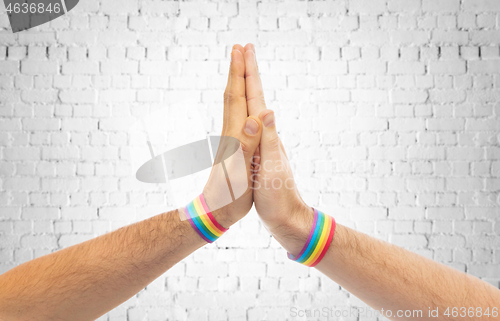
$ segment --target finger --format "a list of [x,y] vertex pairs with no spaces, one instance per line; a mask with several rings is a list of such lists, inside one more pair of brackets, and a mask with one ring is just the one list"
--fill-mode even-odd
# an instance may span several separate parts
[[254,153],[254,156],[252,162],[254,172],[258,172],[258,170],[260,166],[260,158],[261,160],[260,151],[260,144],[258,145]]
[[[244,46],[243,48],[240,44],[236,44],[232,47],[231,51],[238,50],[244,57],[245,51]],[[230,77],[228,77],[228,79],[226,87],[226,89],[229,85],[230,81]],[[231,60],[231,57],[230,58]]]
[[281,151],[283,153],[287,160],[288,160],[288,157],[285,149],[281,139],[279,139]]
[[245,125],[240,136],[240,140],[243,152],[247,166],[247,171],[251,167],[254,155],[259,146],[261,140],[262,128],[262,122],[258,117],[254,116],[249,116],[246,120]]
[[257,116],[266,108],[262,84],[258,69],[255,52],[255,48],[253,44],[250,43],[245,46],[245,79],[247,102],[247,106],[249,115],[253,115]]
[[242,54],[243,48],[239,45],[234,45],[231,54],[231,61],[228,81],[224,95],[224,120],[223,131],[224,135],[236,136],[244,125],[247,115],[247,111],[245,89],[245,66],[243,52]]
[[263,129],[262,134],[260,145],[260,153],[264,160],[265,159],[273,158],[273,155],[278,156],[280,155],[280,141],[276,129],[275,122],[275,118],[274,111],[268,109],[261,111],[258,117],[261,121],[263,125]]

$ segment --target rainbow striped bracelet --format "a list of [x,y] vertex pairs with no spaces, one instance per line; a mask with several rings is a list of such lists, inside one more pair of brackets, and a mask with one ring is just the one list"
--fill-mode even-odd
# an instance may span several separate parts
[[199,195],[183,209],[191,225],[195,230],[203,239],[209,243],[212,243],[220,237],[224,233],[228,230],[220,225],[216,220],[210,211],[205,201],[203,194]]
[[313,224],[307,241],[300,253],[296,257],[288,253],[288,258],[292,260],[310,267],[316,266],[322,259],[325,255],[331,243],[334,233],[336,225],[334,218],[329,216],[314,208],[315,215]]

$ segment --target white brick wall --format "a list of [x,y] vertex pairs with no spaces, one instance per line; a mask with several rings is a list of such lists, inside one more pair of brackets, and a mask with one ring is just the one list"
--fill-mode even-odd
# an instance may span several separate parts
[[[170,205],[162,187],[137,188],[130,173],[127,126],[135,118],[174,102],[185,101],[207,112],[212,133],[221,129],[222,92],[226,83],[229,51],[233,43],[255,43],[269,107],[277,110],[279,131],[287,148],[302,195],[309,204],[335,216],[339,222],[407,248],[477,276],[498,287],[500,278],[500,0],[361,0],[230,2],[135,0],[112,1],[82,0],[70,14],[32,30],[11,34],[5,13],[0,18],[0,273],[33,258],[85,240],[157,213]],[[282,320],[290,317],[290,307],[301,309],[361,304],[319,273],[286,260],[286,254],[259,223],[253,211],[214,245],[207,246],[184,260],[137,295],[100,319],[107,320]]]

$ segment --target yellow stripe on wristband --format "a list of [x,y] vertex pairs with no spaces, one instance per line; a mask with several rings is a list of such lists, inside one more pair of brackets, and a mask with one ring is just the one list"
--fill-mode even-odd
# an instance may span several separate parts
[[321,246],[317,246],[311,256],[303,264],[308,266],[318,258],[323,249],[326,245],[326,241],[328,238],[332,225],[332,220],[330,216],[326,215],[325,216],[325,224],[326,228],[324,228],[319,242],[317,243]]
[[296,262],[312,267],[316,266],[324,257],[332,241],[336,226],[334,218],[324,214],[323,212],[314,209],[315,214],[313,223],[306,243],[300,252],[295,256],[289,253],[288,254],[288,258]]
[[204,199],[203,194],[201,194],[186,206],[183,210],[188,220],[191,225],[195,230],[203,239],[209,243],[213,242],[217,239],[225,232],[229,230],[218,223],[213,215],[210,211]]
[[193,202],[197,212],[199,213],[199,217],[200,217],[207,228],[215,235],[221,235],[223,232],[218,229],[209,218],[206,214],[207,214],[204,209],[199,198],[196,198]]

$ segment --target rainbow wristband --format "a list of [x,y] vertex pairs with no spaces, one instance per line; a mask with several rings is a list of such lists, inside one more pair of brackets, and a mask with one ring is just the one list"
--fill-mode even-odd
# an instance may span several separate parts
[[203,194],[201,194],[191,202],[185,207],[184,206],[184,211],[191,225],[195,230],[203,239],[209,243],[212,243],[219,238],[222,234],[228,230],[220,225],[216,220],[208,208],[204,198]]
[[292,260],[310,267],[313,267],[319,263],[326,253],[331,243],[334,233],[336,225],[334,218],[329,216],[314,208],[315,215],[313,224],[307,241],[300,253],[296,257],[288,253],[288,258]]

